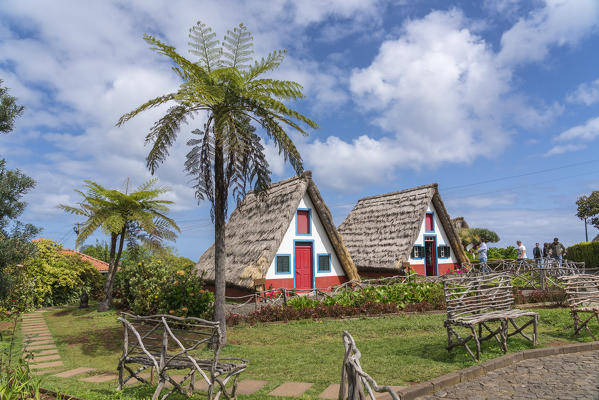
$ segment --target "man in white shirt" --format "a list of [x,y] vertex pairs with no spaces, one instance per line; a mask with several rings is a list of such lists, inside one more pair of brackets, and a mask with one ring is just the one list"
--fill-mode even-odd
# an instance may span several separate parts
[[479,264],[480,262],[480,268],[483,273],[491,272],[489,270],[489,268],[487,262],[487,246],[485,242],[483,241],[482,240],[477,249]]
[[524,261],[527,257],[526,256],[526,249],[524,245],[523,245],[521,241],[517,241],[517,258],[518,266],[520,266]]

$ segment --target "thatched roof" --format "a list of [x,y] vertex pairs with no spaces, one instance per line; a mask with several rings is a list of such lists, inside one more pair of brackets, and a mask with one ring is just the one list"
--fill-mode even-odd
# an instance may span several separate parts
[[[267,271],[295,214],[301,200],[307,191],[318,216],[328,235],[330,241],[349,280],[359,280],[356,268],[336,229],[330,212],[312,179],[310,171],[306,171],[300,176],[291,178],[271,185],[266,198],[262,200],[253,192],[249,192],[243,201],[232,213],[226,227],[225,238],[226,260],[226,277],[227,285],[248,289],[254,289],[255,285],[254,281],[264,279]],[[205,279],[209,282],[214,282],[214,243],[200,258],[195,268],[199,272],[205,272]]]
[[466,262],[467,258],[452,223],[439,194],[437,184],[432,184],[409,189],[360,199],[343,223],[338,228],[357,268],[361,271],[387,271],[398,270],[403,264],[408,262],[413,245],[418,236],[429,202],[432,201],[447,237],[459,262]]
[[469,229],[469,226],[464,217],[458,217],[451,219],[451,221],[455,230],[458,231],[461,229]]

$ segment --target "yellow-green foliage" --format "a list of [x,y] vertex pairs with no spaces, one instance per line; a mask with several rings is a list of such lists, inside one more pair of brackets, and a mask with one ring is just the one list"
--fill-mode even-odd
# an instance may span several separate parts
[[92,297],[98,293],[102,285],[103,277],[92,264],[79,258],[75,255],[65,255],[60,252],[62,246],[51,240],[43,239],[35,243],[37,250],[36,256],[26,261],[24,272],[27,280],[33,284],[32,297],[32,302],[35,307],[64,304],[78,301],[82,290],[86,290]]
[[585,266],[588,268],[599,268],[599,242],[592,241],[594,242],[584,242],[568,247],[566,251],[567,257],[570,260],[581,262],[585,262]]

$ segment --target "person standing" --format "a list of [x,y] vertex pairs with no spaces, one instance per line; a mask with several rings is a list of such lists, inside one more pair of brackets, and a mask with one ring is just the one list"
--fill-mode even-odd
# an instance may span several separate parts
[[517,245],[517,267],[520,268],[525,261],[526,257],[526,249],[522,242],[518,240],[516,243]]
[[563,257],[564,256],[566,255],[566,250],[564,246],[560,243],[558,238],[556,237],[551,245],[550,250],[551,248],[551,256],[555,262],[557,262],[561,269]]
[[490,272],[487,262],[487,246],[485,242],[483,241],[482,240],[478,247],[477,251],[478,255],[478,259],[480,264],[481,272],[486,273]]
[[543,266],[543,254],[541,250],[539,242],[538,244],[537,242],[535,248],[533,248],[533,255],[536,265],[537,268],[542,268]]

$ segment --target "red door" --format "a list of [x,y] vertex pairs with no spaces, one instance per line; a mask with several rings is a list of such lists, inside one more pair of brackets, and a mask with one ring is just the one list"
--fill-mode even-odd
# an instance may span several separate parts
[[296,243],[295,252],[295,289],[312,289],[312,247],[311,243]]
[[437,276],[437,265],[436,242],[436,237],[425,237],[425,268],[426,268],[425,272],[426,276]]

